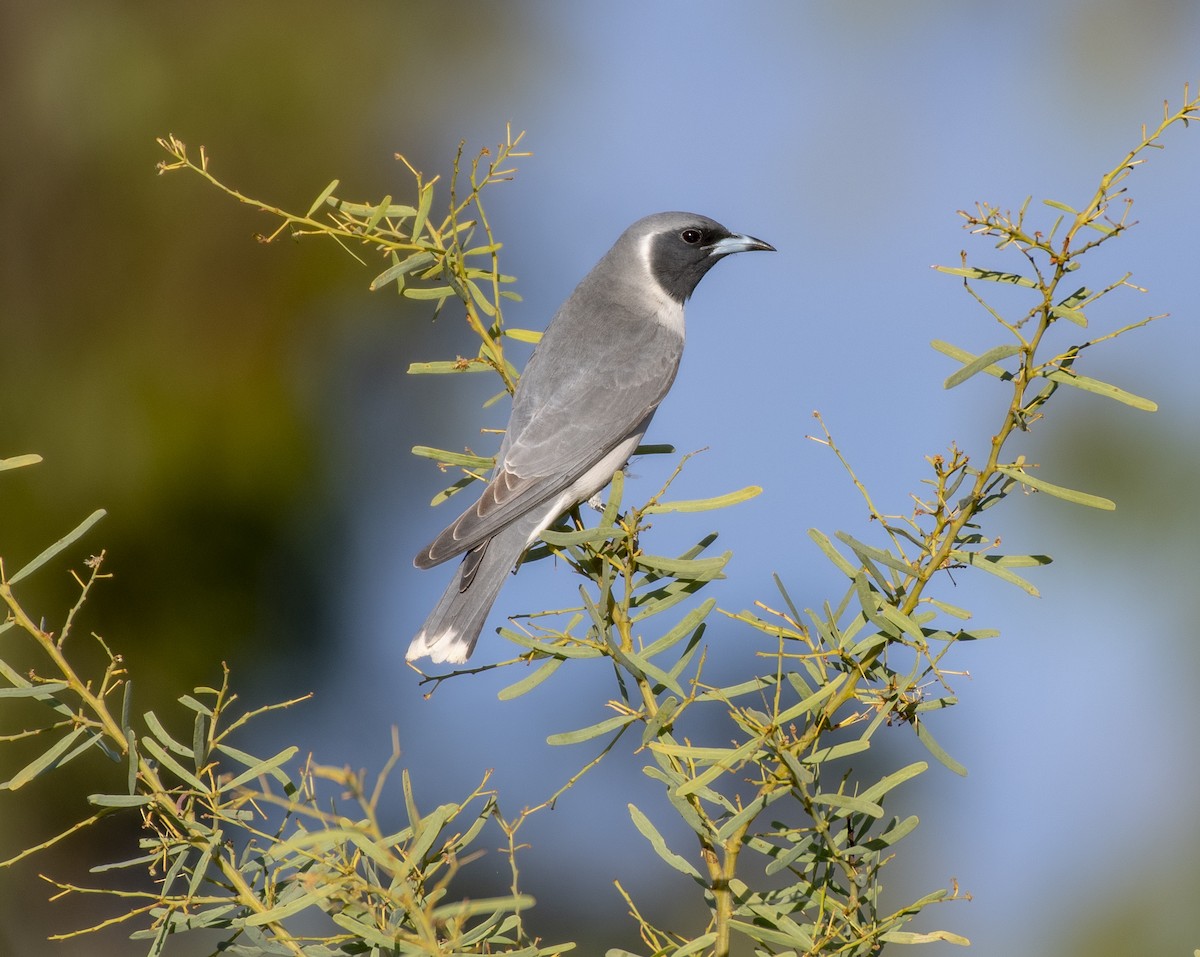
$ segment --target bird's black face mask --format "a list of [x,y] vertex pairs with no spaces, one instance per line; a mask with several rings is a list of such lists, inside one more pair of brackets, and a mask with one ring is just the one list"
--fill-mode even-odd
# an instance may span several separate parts
[[681,304],[687,301],[705,274],[723,255],[717,251],[717,243],[732,234],[705,222],[660,235],[654,238],[651,248],[650,265],[654,276],[667,294]]
[[702,278],[716,262],[730,254],[754,250],[773,251],[774,247],[763,241],[747,235],[731,233],[715,221],[699,218],[694,223],[657,235],[653,241],[650,253],[650,267],[656,279],[667,294],[682,305],[689,298]]

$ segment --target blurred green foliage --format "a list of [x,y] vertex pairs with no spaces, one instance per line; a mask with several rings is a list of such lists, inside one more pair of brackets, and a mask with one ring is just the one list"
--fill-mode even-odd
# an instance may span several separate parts
[[[154,138],[170,128],[204,130],[249,186],[310,198],[330,169],[384,193],[397,178],[390,132],[401,124],[413,141],[433,144],[424,160],[441,162],[440,118],[415,94],[446,44],[484,68],[505,55],[526,14],[473,6],[468,17],[446,18],[443,5],[410,5],[400,30],[380,29],[394,5],[370,0],[349,8],[302,0],[285,4],[216,3],[199,8],[117,0],[111,3],[0,4],[0,108],[6,124],[0,163],[0,327],[3,331],[3,446],[0,458],[36,448],[46,461],[34,474],[12,473],[0,504],[0,547],[11,566],[20,565],[98,506],[109,509],[103,535],[111,578],[81,613],[84,632],[96,621],[139,661],[139,701],[147,708],[174,702],[179,689],[211,681],[219,660],[284,679],[319,667],[330,613],[317,581],[341,544],[331,516],[332,467],[321,449],[332,387],[321,365],[338,356],[348,327],[370,323],[352,262],[320,252],[259,247],[251,239],[261,224],[252,210],[214,205],[201,183],[166,185],[153,171],[162,154]],[[48,836],[72,820],[93,766],[85,760],[63,769],[61,798],[11,796],[0,821],[0,839],[19,833]],[[0,954],[21,925],[2,918],[46,913],[44,886],[0,875]],[[67,575],[39,575],[22,594],[33,614],[52,616],[75,600],[75,586]],[[128,841],[128,829],[108,825],[76,843],[70,858],[101,853],[86,842]],[[295,144],[296,157],[265,151],[264,142]],[[353,51],[363,69],[332,69]],[[453,96],[458,78],[442,79],[442,95]],[[91,940],[78,953],[95,954],[104,944]],[[77,544],[69,556],[80,561],[89,553]]]

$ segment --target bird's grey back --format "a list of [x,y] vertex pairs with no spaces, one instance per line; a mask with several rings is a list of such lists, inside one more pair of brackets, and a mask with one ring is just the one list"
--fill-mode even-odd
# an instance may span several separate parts
[[[650,273],[643,252],[643,234],[634,223],[581,282],[553,318],[522,375],[508,428],[498,458],[523,475],[562,465],[564,459],[574,459],[575,466],[596,458],[604,446],[619,440],[659,404],[673,382],[683,351],[682,307],[667,297]],[[551,426],[560,415],[571,415],[571,430],[539,428],[539,422]]]

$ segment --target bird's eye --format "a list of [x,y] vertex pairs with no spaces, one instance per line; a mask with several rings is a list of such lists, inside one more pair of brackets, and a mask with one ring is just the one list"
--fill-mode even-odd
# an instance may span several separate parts
[[702,231],[696,228],[687,228],[681,232],[680,237],[686,244],[695,245],[701,241],[702,237]]

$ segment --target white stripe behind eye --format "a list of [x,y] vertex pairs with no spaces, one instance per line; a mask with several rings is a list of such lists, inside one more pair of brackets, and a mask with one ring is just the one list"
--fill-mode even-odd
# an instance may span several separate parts
[[639,246],[639,257],[647,282],[647,287],[650,292],[653,317],[664,326],[676,332],[681,338],[685,336],[684,307],[667,293],[655,275],[651,266],[651,246],[656,234],[650,234],[643,237]]

